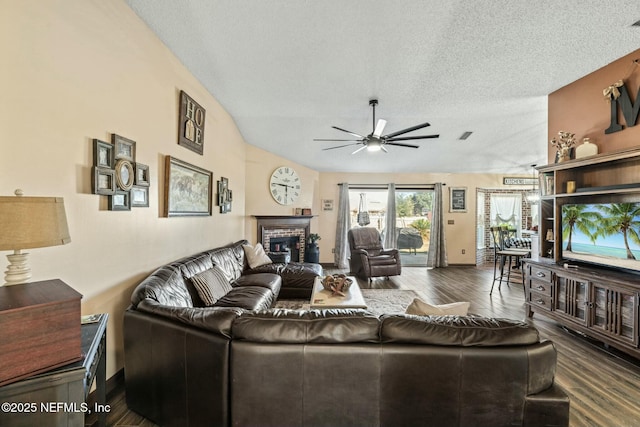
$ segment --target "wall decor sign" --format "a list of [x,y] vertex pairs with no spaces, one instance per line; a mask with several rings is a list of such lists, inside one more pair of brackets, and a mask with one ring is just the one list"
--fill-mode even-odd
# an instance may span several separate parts
[[467,211],[466,197],[467,189],[466,187],[450,187],[450,197],[449,212],[463,213]]
[[232,193],[229,187],[228,179],[224,177],[221,177],[221,180],[217,182],[218,186],[218,198],[217,202],[220,207],[220,213],[227,213],[231,211],[232,203]]
[[206,112],[199,104],[183,91],[180,91],[179,133],[178,144],[187,148],[199,154],[203,155],[205,116]]
[[166,217],[175,216],[212,216],[212,188],[213,176],[212,172],[180,160],[174,157],[166,156],[165,161],[165,200],[164,213]]
[[537,184],[537,178],[529,178],[507,177],[503,177],[503,185],[520,185],[531,186]]
[[322,202],[323,211],[333,211],[334,202],[333,199],[323,199]]

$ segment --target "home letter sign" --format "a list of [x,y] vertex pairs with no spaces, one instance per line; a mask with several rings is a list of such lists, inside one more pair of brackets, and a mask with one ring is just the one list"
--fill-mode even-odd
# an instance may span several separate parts
[[183,146],[199,154],[203,154],[205,115],[205,111],[202,107],[183,91],[180,92],[180,98],[179,131],[179,137],[178,144]]
[[635,126],[640,112],[640,87],[638,90],[638,94],[636,95],[635,104],[631,102],[629,94],[624,84],[619,87],[619,97],[611,96],[610,103],[611,118],[610,125],[605,131],[605,134],[608,134],[620,131],[624,128],[622,125],[618,123],[618,105],[620,105],[626,124],[629,127]]

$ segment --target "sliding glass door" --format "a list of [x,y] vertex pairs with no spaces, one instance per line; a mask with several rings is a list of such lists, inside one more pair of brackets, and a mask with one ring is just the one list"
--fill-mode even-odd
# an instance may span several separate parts
[[[396,246],[400,252],[403,266],[426,266],[431,226],[433,193],[432,189],[404,187],[397,184],[396,189]],[[358,215],[361,205],[367,213],[369,222],[366,226],[375,228],[381,233],[384,242],[387,199],[387,190],[386,186],[375,187],[369,186],[365,188],[350,188],[351,224],[359,224]],[[361,221],[364,216],[360,215]]]

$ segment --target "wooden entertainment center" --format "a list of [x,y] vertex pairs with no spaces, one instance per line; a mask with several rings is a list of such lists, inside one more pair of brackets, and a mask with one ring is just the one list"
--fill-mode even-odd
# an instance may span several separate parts
[[[525,259],[527,313],[530,318],[535,312],[553,319],[570,329],[577,331],[634,356],[640,358],[639,335],[640,272],[636,273],[614,268],[566,261],[562,257],[562,206],[566,204],[615,203],[640,203],[640,147],[538,167],[541,191],[539,236],[540,240],[539,259]],[[575,189],[566,190],[569,182]]]

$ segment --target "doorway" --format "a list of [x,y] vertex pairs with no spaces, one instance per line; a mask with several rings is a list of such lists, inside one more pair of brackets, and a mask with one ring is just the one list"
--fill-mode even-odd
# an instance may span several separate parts
[[[432,215],[433,189],[406,187],[396,185],[395,199],[396,203],[396,246],[400,253],[402,266],[426,266],[428,254]],[[359,208],[362,204],[369,215],[369,222],[366,226],[376,228],[384,238],[385,230],[385,221],[387,205],[387,189],[385,185],[376,188],[372,187],[365,188],[351,187],[349,191],[351,211],[351,223],[355,226],[358,222],[358,216]]]

